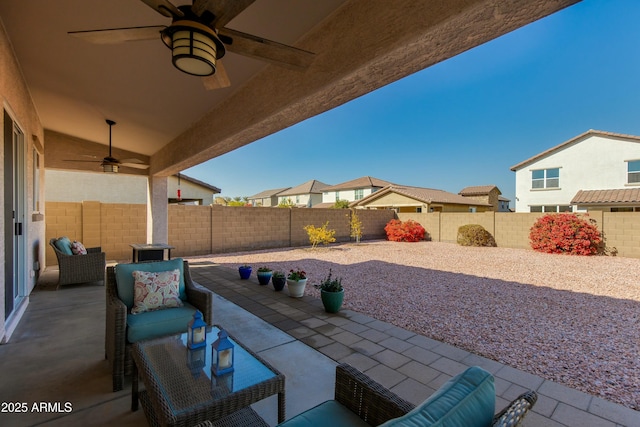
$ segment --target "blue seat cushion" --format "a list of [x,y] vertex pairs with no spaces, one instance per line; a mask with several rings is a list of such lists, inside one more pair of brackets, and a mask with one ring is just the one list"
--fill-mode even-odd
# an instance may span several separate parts
[[71,242],[69,238],[67,237],[61,237],[54,242],[54,243],[57,248],[63,253],[67,255],[73,255],[73,253],[71,247]]
[[181,307],[168,308],[146,312],[134,315],[130,314],[127,315],[127,340],[131,343],[139,341],[158,337],[186,332],[188,323],[191,321],[196,310],[192,305],[186,303]]
[[176,258],[171,260],[154,262],[123,264],[117,264],[115,267],[116,281],[118,296],[130,311],[134,304],[134,282],[133,271],[157,272],[170,271],[178,269],[180,273],[179,286],[179,297],[183,302],[187,299],[186,295],[184,277],[184,262],[182,258]]
[[487,427],[491,426],[495,408],[495,397],[494,378],[490,373],[479,367],[471,367],[460,374],[452,378],[424,402],[405,415],[388,421],[381,426],[387,427],[392,426],[397,427],[401,426],[418,427]]
[[278,425],[278,427],[335,427],[339,426],[358,427],[364,427],[370,425],[337,401],[331,400],[320,404]]

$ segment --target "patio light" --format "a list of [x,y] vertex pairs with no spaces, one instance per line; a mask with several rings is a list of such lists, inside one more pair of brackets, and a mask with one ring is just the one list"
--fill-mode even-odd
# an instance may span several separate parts
[[194,349],[206,346],[206,324],[202,318],[202,314],[198,309],[194,314],[192,320],[188,323],[187,340],[187,345],[189,349]]
[[221,330],[218,334],[218,338],[212,345],[212,366],[211,364],[212,373],[216,376],[222,375],[228,373],[233,372],[234,368],[234,344],[228,339],[228,334],[225,330]]
[[206,76],[214,74],[216,70],[216,60],[224,56],[225,50],[223,43],[220,40],[214,30],[204,25],[194,21],[188,20],[180,20],[175,22],[161,32],[162,39],[166,46],[172,49],[172,61],[175,67],[188,74],[199,76]]
[[103,172],[108,173],[118,173],[118,164],[112,163],[105,163],[101,166],[103,167]]

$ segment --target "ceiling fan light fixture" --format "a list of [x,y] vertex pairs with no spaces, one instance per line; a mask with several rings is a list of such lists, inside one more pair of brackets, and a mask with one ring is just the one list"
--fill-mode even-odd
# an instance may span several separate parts
[[108,173],[118,173],[118,165],[116,164],[109,164],[105,163],[101,166],[103,167],[103,172]]
[[225,55],[225,49],[223,44],[213,30],[206,26],[194,21],[185,20],[176,21],[162,32],[162,40],[172,51],[172,61],[175,67],[188,74],[198,76],[208,76],[214,74],[216,70],[216,60]]

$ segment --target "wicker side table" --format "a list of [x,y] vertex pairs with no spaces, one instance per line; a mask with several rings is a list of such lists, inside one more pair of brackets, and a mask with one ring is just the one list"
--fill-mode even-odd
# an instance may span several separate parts
[[[151,425],[166,426],[192,426],[209,420],[215,425],[246,425],[265,426],[264,421],[248,406],[272,395],[278,394],[278,422],[283,422],[285,418],[285,379],[283,375],[234,338],[230,337],[235,345],[235,372],[216,378],[211,372],[211,345],[216,338],[220,327],[214,326],[207,332],[207,345],[205,349],[205,363],[195,366],[189,364],[186,343],[186,334],[176,335],[139,342],[133,345],[132,352],[134,367],[132,386],[132,410],[137,410],[139,400]],[[145,386],[145,391],[138,392],[139,378]]]

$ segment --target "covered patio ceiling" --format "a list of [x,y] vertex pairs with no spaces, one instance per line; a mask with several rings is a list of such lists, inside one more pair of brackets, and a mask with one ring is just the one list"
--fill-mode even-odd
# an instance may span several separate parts
[[[68,162],[72,156],[93,155],[100,159],[108,153],[109,129],[104,119],[117,121],[113,133],[114,156],[138,157],[150,162],[149,170],[122,168],[121,172],[167,176],[206,161],[323,112],[571,5],[579,0],[426,0],[402,1],[372,0],[257,0],[228,23],[226,27],[294,46],[315,53],[314,60],[306,71],[295,71],[229,52],[222,60],[231,82],[230,88],[206,90],[200,78],[184,74],[172,66],[170,52],[160,39],[112,44],[95,44],[67,35],[69,31],[170,24],[169,20],[139,0],[57,0],[0,1],[0,17],[12,43],[45,132],[45,167],[100,171],[94,162]],[[174,0],[174,5],[191,4],[183,0]]]

